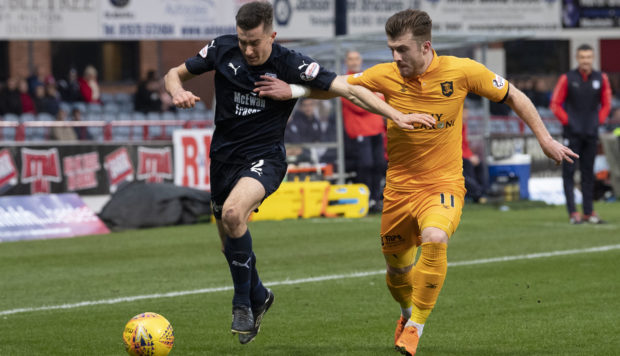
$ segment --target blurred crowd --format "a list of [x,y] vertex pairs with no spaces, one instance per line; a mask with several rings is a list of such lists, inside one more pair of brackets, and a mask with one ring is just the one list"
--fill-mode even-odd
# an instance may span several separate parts
[[[102,104],[113,95],[103,93],[98,80],[98,70],[93,66],[88,64],[80,75],[76,69],[71,69],[65,78],[56,78],[43,67],[37,67],[32,75],[25,77],[11,77],[4,81],[0,81],[0,116],[7,114],[13,114],[17,115],[47,113],[56,117],[61,108],[61,103],[71,104],[75,103],[96,104]],[[162,79],[158,77],[155,71],[149,71],[144,79],[139,82],[135,91],[132,95],[132,110],[145,113],[152,112],[161,112],[175,110],[170,97],[165,91]]]
[[[80,74],[77,69],[70,69],[65,78],[56,78],[42,66],[36,67],[30,76],[12,77],[0,82],[0,119],[7,114],[21,115],[47,113],[59,120],[75,120],[79,113],[75,113],[75,108],[82,108],[87,104],[103,105],[114,100],[115,94],[103,92],[98,79],[98,70],[93,66],[88,64]],[[285,139],[286,144],[336,143],[335,115],[332,102],[309,99],[301,99],[290,119]],[[163,80],[154,70],[150,70],[137,84],[133,92],[125,93],[127,106],[120,112],[139,112],[143,113],[176,111],[171,98],[164,89]],[[508,80],[527,95],[538,109],[544,118],[553,118],[549,106],[553,88],[558,79],[557,75],[522,75],[509,77]],[[336,159],[336,151],[335,147],[298,145],[292,149],[297,161],[333,163]],[[620,126],[620,73],[610,73],[609,78],[614,96],[610,116],[604,128],[610,131]],[[490,103],[490,111],[493,116],[508,116],[513,115],[507,105]],[[468,106],[475,111],[482,107],[480,98],[470,94],[467,101]],[[85,137],[84,133],[77,136]],[[82,115],[85,110],[80,109]]]

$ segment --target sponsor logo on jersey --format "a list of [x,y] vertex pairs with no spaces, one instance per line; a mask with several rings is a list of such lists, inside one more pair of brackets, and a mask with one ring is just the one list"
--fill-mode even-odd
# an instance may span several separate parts
[[245,116],[257,113],[263,110],[266,104],[266,100],[257,96],[253,92],[245,94],[235,91],[233,96],[233,100],[235,104],[235,115],[241,116]]
[[316,62],[312,62],[306,67],[305,71],[300,74],[301,79],[305,81],[310,81],[314,80],[317,76],[319,72],[320,68],[320,65]]
[[[455,126],[455,120],[445,120],[445,118],[442,122],[442,117],[443,119],[444,115],[443,113],[427,113],[432,116],[436,119],[436,123],[430,127],[420,124],[414,124],[414,129],[431,130],[446,129]],[[410,114],[412,113],[411,111]]]
[[440,83],[440,85],[442,90],[442,94],[447,97],[449,97],[453,94],[454,90],[453,85],[453,81],[447,81]]
[[58,150],[54,148],[46,150],[38,150],[22,148],[21,152],[22,162],[21,181],[24,183],[31,183],[31,194],[44,193],[51,193],[51,186],[50,182],[59,182],[62,180],[60,172],[60,167]]
[[199,55],[204,58],[206,58],[208,54],[208,50],[213,47],[215,47],[215,40],[212,40],[209,44],[204,47],[199,51]]
[[500,89],[504,87],[505,86],[505,82],[504,78],[496,74],[495,77],[492,82],[494,87],[495,87],[498,89]]
[[396,245],[404,241],[403,237],[402,236],[397,234],[398,235],[384,235],[380,236],[381,240],[381,245],[383,246],[388,245]]
[[229,61],[228,67],[233,69],[235,77],[237,74],[237,70],[242,66],[240,65],[236,67],[230,62]]

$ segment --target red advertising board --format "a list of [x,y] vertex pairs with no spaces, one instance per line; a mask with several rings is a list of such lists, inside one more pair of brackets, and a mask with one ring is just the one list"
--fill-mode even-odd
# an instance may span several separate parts
[[210,179],[209,166],[210,164],[209,153],[213,130],[209,129],[203,129],[199,130],[175,130],[173,136],[174,160],[174,184],[181,186],[185,186],[210,191]]

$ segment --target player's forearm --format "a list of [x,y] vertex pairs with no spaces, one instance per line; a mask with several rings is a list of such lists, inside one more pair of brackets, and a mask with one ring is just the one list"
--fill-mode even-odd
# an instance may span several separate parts
[[182,84],[182,82],[176,70],[176,68],[173,68],[168,71],[164,78],[164,85],[167,92],[172,96],[174,96],[174,93],[181,89],[183,89]]
[[174,67],[170,69],[167,73],[164,78],[164,86],[168,93],[172,96],[180,90],[184,90],[182,83],[187,80],[193,77],[186,69],[185,64],[181,64],[180,66]]
[[333,82],[329,92],[335,92],[339,95],[347,99],[356,105],[370,112],[387,117],[388,118],[393,119],[402,114],[382,100],[375,94],[369,90],[361,86],[348,84],[346,80],[347,76],[338,76]]
[[510,89],[510,93],[505,103],[510,106],[513,110],[530,128],[537,138],[540,143],[545,141],[552,140],[552,138],[545,126],[539,114],[531,101],[523,92],[511,85]]

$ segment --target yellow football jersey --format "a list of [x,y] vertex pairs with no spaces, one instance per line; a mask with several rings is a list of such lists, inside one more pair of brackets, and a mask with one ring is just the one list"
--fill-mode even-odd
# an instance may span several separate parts
[[388,188],[405,192],[423,188],[430,183],[455,183],[463,185],[462,164],[462,115],[463,103],[467,94],[471,92],[497,102],[504,100],[508,93],[508,82],[479,63],[470,59],[450,56],[439,56],[434,52],[434,57],[426,72],[414,78],[402,78],[395,62],[375,65],[363,72],[348,77],[348,83],[363,86],[374,92],[379,92],[383,94],[387,103],[403,113],[426,113],[435,117],[437,123],[430,129],[417,124],[414,130],[403,130],[388,119],[388,155],[389,161],[386,179]]

